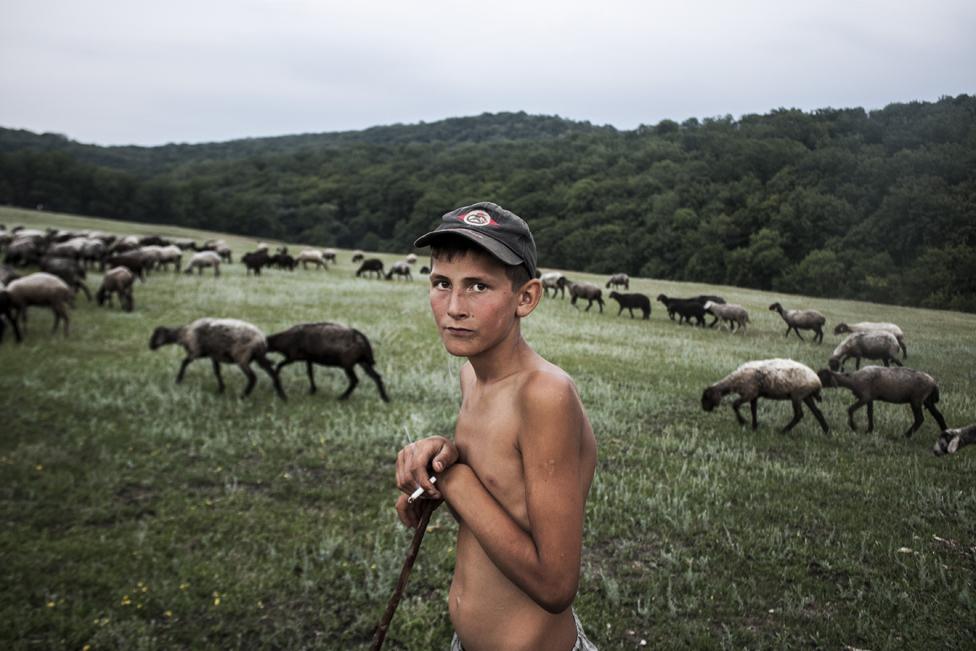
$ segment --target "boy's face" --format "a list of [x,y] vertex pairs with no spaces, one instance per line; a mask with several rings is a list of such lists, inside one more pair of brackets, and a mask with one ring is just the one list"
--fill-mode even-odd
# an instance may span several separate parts
[[455,256],[452,260],[433,258],[430,276],[430,304],[439,333],[447,351],[456,356],[472,357],[490,349],[511,333],[518,323],[517,317],[527,315],[535,305],[525,311],[522,290],[515,291],[502,263],[489,255],[473,251]]

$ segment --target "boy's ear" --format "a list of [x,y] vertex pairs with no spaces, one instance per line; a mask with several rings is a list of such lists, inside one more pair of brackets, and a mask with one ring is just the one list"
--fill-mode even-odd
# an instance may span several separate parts
[[541,281],[537,279],[530,279],[521,288],[517,290],[518,300],[516,311],[516,316],[522,318],[528,316],[538,305],[542,297],[542,288]]

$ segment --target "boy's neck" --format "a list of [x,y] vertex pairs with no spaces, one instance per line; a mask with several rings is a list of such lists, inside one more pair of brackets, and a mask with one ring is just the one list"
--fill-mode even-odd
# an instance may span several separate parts
[[523,367],[526,360],[534,353],[522,336],[517,326],[511,336],[507,337],[489,350],[484,351],[478,355],[467,357],[479,383],[490,383],[507,377],[517,372]]

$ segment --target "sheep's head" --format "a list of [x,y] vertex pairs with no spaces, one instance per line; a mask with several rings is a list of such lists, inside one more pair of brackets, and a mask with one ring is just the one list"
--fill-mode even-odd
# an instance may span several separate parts
[[839,359],[835,357],[831,357],[828,362],[829,367],[831,371],[835,371],[835,372],[840,370],[841,366]]
[[149,344],[150,350],[155,350],[164,345],[176,342],[176,331],[177,330],[160,326],[153,331]]
[[705,389],[702,395],[701,401],[703,410],[707,412],[711,411],[720,404],[722,398],[722,394],[719,388],[713,386]]
[[948,454],[954,454],[961,446],[961,439],[958,430],[943,430],[939,438],[933,447],[933,453],[937,456],[942,456]]
[[842,322],[836,326],[834,330],[834,334],[837,335],[851,332],[850,327],[846,323]]
[[662,293],[657,296],[656,300],[660,302],[664,303],[667,301],[668,297],[664,294]]
[[614,291],[611,291],[609,295],[610,299],[617,299],[621,298],[621,296],[618,292]]
[[778,302],[774,302],[776,303],[771,304],[768,309],[771,311],[778,311],[782,310],[782,305]]
[[832,371],[827,369],[820,369],[817,374],[822,386],[825,388],[836,388],[838,385],[835,377]]
[[703,308],[706,311],[711,311],[711,309],[715,304],[713,301],[709,300],[704,303]]

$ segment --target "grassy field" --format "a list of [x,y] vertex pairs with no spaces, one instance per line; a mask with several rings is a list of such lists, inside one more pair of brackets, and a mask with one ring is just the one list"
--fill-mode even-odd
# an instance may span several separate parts
[[[409,440],[451,432],[458,402],[457,361],[444,353],[430,320],[425,284],[354,279],[348,251],[330,271],[278,272],[247,278],[240,263],[228,265],[219,279],[158,272],[135,288],[136,312],[97,308],[79,295],[70,338],[50,334],[51,314],[35,310],[25,342],[15,346],[9,330],[0,354],[0,644],[25,649],[366,648],[395,580],[410,538],[393,513],[395,452]],[[830,328],[840,320],[894,320],[907,332],[910,366],[932,373],[941,383],[941,409],[952,427],[976,422],[976,316],[640,279],[631,291],[680,295],[716,292],[749,308],[754,323],[746,335],[676,325],[656,302],[650,322],[576,310],[560,299],[546,300],[523,326],[530,344],[575,377],[597,436],[600,459],[588,506],[582,579],[576,607],[591,637],[602,650],[645,648],[974,648],[976,637],[976,449],[937,459],[930,451],[938,430],[931,417],[911,440],[900,436],[911,420],[909,407],[877,404],[875,433],[851,432],[846,425],[847,392],[826,392],[822,409],[833,430],[825,436],[809,414],[788,436],[776,432],[792,415],[788,404],[760,402],[760,430],[740,429],[727,405],[707,415],[700,407],[701,390],[750,358],[789,357],[820,369],[839,338],[828,334],[822,346],[785,337],[781,319],[766,309],[772,301],[824,311]],[[393,402],[384,405],[366,377],[347,403],[334,400],[346,384],[340,369],[318,369],[319,393],[310,397],[300,364],[282,371],[288,403],[278,401],[263,373],[250,399],[238,399],[245,378],[226,366],[227,393],[219,396],[208,362],[192,364],[182,385],[173,383],[182,353],[173,347],[151,352],[147,342],[155,325],[178,325],[202,316],[239,317],[271,332],[302,322],[330,318],[359,328],[369,336]],[[451,631],[445,600],[454,558],[455,526],[444,511],[436,514],[387,641],[387,649],[447,649]],[[204,237],[201,232],[0,208],[0,223]],[[227,235],[237,257],[255,242]]]

